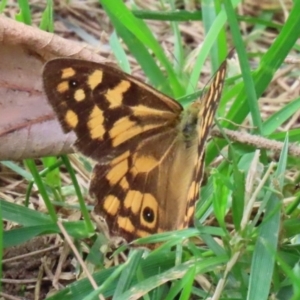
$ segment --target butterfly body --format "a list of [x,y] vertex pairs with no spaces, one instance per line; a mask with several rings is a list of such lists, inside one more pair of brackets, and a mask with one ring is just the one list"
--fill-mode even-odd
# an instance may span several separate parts
[[49,102],[52,106],[64,131],[74,131],[77,137],[75,145],[77,149],[97,162],[90,182],[90,193],[96,200],[95,212],[106,218],[111,234],[122,236],[128,241],[154,233],[186,228],[193,218],[196,200],[198,199],[204,163],[204,146],[222,90],[227,64],[222,64],[207,93],[201,101],[195,101],[185,112],[179,103],[149,86],[115,68],[102,64],[72,59],[57,59],[46,63],[43,74],[44,86]]

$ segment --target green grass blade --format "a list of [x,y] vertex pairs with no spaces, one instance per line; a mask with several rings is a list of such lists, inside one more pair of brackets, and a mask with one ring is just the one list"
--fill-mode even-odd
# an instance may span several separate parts
[[161,11],[139,10],[133,10],[132,12],[137,18],[144,19],[152,20],[171,21],[182,21],[180,22],[189,21],[196,21],[202,20],[202,12],[201,10],[195,11],[188,11],[184,10],[178,11],[165,11],[161,12]]
[[8,220],[19,224],[26,227],[27,226],[33,226],[41,224],[50,224],[48,223],[52,221],[51,220],[50,216],[34,210],[28,208],[21,205],[19,205],[2,200],[0,202],[2,210],[3,215],[1,216],[6,220]]
[[7,0],[2,0],[0,3],[0,13],[2,13],[6,6],[7,2]]
[[80,212],[81,210],[84,219],[86,223],[88,231],[92,232],[94,231],[94,227],[92,222],[82,194],[81,191],[80,187],[76,178],[75,173],[73,169],[67,156],[63,155],[62,158],[63,161],[68,170],[70,176],[75,189],[76,195],[77,195],[80,207]]
[[247,57],[245,48],[243,43],[243,39],[241,35],[238,22],[235,13],[234,9],[230,1],[226,0],[228,1],[224,1],[224,4],[228,18],[228,23],[229,23],[233,39],[239,58],[242,74],[243,80],[245,84],[245,91],[247,96],[246,100],[252,117],[253,124],[256,128],[253,133],[262,133],[262,122],[256,94],[252,76],[251,74],[250,67]]
[[271,134],[275,131],[285,122],[293,115],[298,111],[300,110],[300,98],[298,98],[290,102],[281,109],[273,114],[264,122],[263,127],[263,133],[266,137],[267,136]]
[[141,261],[144,250],[135,250],[133,254],[132,252],[129,258],[129,262],[126,267],[121,274],[120,278],[118,281],[117,286],[114,293],[113,300],[118,299],[123,292],[124,292],[131,286],[133,279],[136,275],[137,270],[140,266]]
[[34,180],[33,179],[33,177],[30,172],[26,171],[26,170],[15,163],[10,161],[1,161],[0,163],[13,171],[17,174],[19,175],[28,181]]
[[47,0],[47,5],[43,13],[42,12],[42,16],[40,24],[40,29],[46,31],[50,32],[54,32],[54,28],[53,9],[53,1],[51,0]]
[[[264,219],[265,221],[261,224],[256,244],[254,250],[250,274],[249,288],[247,298],[249,300],[261,300],[268,299],[274,267],[275,261],[274,253],[276,253],[278,242],[280,226],[281,200],[276,192],[268,191],[265,198],[268,198]],[[284,148],[282,151],[275,175],[272,181],[275,188],[281,191],[283,187],[283,178],[282,174],[285,172],[286,168],[288,145],[288,137],[285,142]]]
[[[213,24],[213,23],[216,18],[217,14],[215,5],[212,5],[212,1],[210,0],[205,0],[200,2],[202,2],[201,8],[202,8],[203,23],[204,29],[206,33],[209,32],[210,29]],[[220,50],[219,52],[217,43],[214,43],[210,52],[212,67],[213,72],[216,71],[219,65],[219,56]]]
[[190,268],[195,268],[195,273],[200,274],[205,271],[210,270],[223,263],[227,259],[223,256],[224,257],[218,256],[220,257],[215,257],[204,260],[193,260],[186,263],[181,264],[170,269],[157,275],[151,277],[137,284],[130,289],[115,300],[128,299],[134,295],[138,295],[142,296],[151,290],[159,286],[163,283],[183,277]]
[[[180,73],[184,66],[184,50],[183,43],[180,31],[179,26],[177,22],[172,22],[171,24],[174,35],[175,40],[174,45],[174,70],[176,70],[176,73]],[[172,10],[176,10],[175,6],[173,1],[171,1]]]
[[[214,22],[211,26],[209,32],[208,32],[204,41],[201,49],[198,56],[192,73],[190,79],[190,87],[194,87],[197,86],[200,74],[201,71],[205,61],[209,54],[212,47],[216,40],[216,38],[219,34],[223,28],[227,19],[227,17],[224,10],[217,15],[217,16]],[[220,48],[219,51],[223,51],[222,59],[224,59],[227,53],[226,48]],[[238,0],[232,0],[234,7],[241,1]],[[191,93],[193,92],[192,88],[190,88],[187,92],[187,93]],[[221,62],[218,62],[218,67],[220,63]]]
[[[46,173],[45,176],[45,182],[50,186],[54,188],[61,188],[61,184],[60,173],[58,168],[56,168],[51,171]],[[49,168],[53,165],[58,163],[58,161],[57,157],[43,157],[42,160],[44,167],[48,169]]]
[[18,0],[18,2],[20,10],[19,14],[16,15],[16,20],[24,23],[28,25],[31,25],[32,23],[31,17],[31,13],[29,5],[29,2],[25,0]]
[[123,48],[115,31],[111,34],[111,35],[109,39],[110,46],[118,63],[122,70],[129,74],[131,74],[131,70],[128,58]]
[[233,222],[236,230],[238,231],[240,228],[241,221],[243,216],[244,209],[245,187],[245,183],[246,179],[245,176],[245,172],[239,168],[238,163],[237,155],[234,151],[231,156],[233,161],[233,185],[232,198],[232,208]]
[[57,222],[57,216],[54,208],[53,205],[50,200],[44,183],[41,176],[38,171],[35,163],[33,159],[28,159],[24,161],[24,162],[30,171],[32,175],[40,193],[44,201],[48,211],[53,221]]

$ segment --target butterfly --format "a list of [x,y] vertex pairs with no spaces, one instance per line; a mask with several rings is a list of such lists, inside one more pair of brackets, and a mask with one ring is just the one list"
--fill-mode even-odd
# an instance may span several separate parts
[[95,213],[105,217],[111,235],[123,237],[127,242],[156,233],[186,228],[193,222],[195,203],[199,197],[199,191],[203,176],[205,145],[221,95],[226,73],[226,60],[221,64],[204,96],[193,103],[185,110],[179,103],[148,85],[112,66],[88,61],[66,58],[57,58],[46,63],[43,70],[43,84],[48,101],[52,107],[64,132],[74,131],[77,137],[75,146],[80,152],[96,161],[90,184],[90,194],[96,200]]

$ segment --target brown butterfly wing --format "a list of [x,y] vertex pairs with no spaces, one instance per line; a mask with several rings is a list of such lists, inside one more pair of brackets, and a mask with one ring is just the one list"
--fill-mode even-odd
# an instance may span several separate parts
[[195,207],[195,203],[199,198],[200,189],[203,177],[204,164],[205,154],[205,144],[220,100],[226,74],[227,64],[226,59],[220,66],[213,79],[206,94],[199,100],[201,101],[195,104],[199,106],[197,132],[197,141],[198,145],[197,149],[198,155],[195,164],[193,179],[191,182],[187,196],[187,203],[185,217],[184,227],[186,227],[193,222]]
[[195,202],[198,198],[204,159],[204,144],[216,109],[224,79],[226,63],[221,66],[208,92],[197,108],[195,134],[187,138],[182,131],[182,108],[178,103],[125,73],[106,65],[78,60],[68,59],[57,59],[46,64],[43,75],[46,94],[58,117],[65,132],[73,130],[77,136],[76,146],[81,152],[97,161],[91,180],[90,192],[97,200],[95,211],[105,217],[111,232],[115,235],[121,235],[128,241],[154,233],[187,227],[194,213]]
[[50,61],[45,65],[43,73],[44,88],[48,99],[54,110],[65,132],[74,131],[77,136],[76,147],[84,154],[98,161],[104,161],[104,163],[121,154],[128,148],[135,149],[140,141],[160,131],[162,127],[171,128],[175,126],[179,119],[182,108],[178,103],[145,84],[117,69],[107,65],[80,60],[63,58]]
[[[52,106],[65,132],[74,131],[77,137],[76,146],[82,153],[96,160],[97,164],[92,175],[90,191],[97,201],[95,211],[105,217],[111,231],[115,234],[120,234],[129,240],[162,230],[176,229],[176,220],[172,219],[175,226],[164,225],[169,193],[166,184],[168,176],[167,168],[170,163],[170,153],[174,156],[176,152],[176,147],[174,143],[178,134],[178,126],[182,109],[178,103],[145,84],[118,70],[106,65],[78,60],[68,59],[57,59],[47,63],[43,71],[44,86],[49,102]],[[150,225],[144,219],[155,219],[155,225],[152,220]],[[165,185],[164,189],[158,188]]]

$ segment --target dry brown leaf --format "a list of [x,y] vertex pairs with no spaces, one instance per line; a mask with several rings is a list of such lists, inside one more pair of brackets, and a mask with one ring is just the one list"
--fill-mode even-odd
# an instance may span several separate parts
[[75,139],[74,134],[65,135],[62,131],[47,101],[42,88],[41,73],[43,64],[50,59],[63,56],[67,57],[80,58],[100,62],[106,61],[105,59],[96,53],[94,49],[82,43],[67,40],[60,37],[23,24],[4,17],[0,17],[0,160],[14,160],[52,155],[56,155],[72,152],[72,145]]

